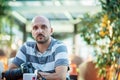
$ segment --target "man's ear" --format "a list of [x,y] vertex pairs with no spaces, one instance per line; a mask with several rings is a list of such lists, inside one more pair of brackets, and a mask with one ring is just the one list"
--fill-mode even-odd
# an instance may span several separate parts
[[51,36],[53,33],[53,28],[51,28]]

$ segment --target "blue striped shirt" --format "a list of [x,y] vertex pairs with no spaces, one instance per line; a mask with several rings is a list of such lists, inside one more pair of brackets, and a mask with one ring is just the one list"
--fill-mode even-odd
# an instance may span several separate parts
[[60,41],[53,38],[52,38],[51,42],[48,48],[44,53],[40,53],[37,49],[36,46],[36,42],[27,42],[23,44],[17,53],[15,59],[14,57],[13,63],[17,65],[19,68],[21,64],[27,62],[31,62],[34,68],[45,72],[49,72],[51,73],[55,72],[55,68],[58,66],[69,66],[69,62],[68,57],[67,47]]

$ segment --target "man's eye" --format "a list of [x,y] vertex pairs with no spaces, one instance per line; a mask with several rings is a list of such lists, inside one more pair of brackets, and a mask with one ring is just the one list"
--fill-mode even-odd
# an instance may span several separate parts
[[38,28],[39,27],[35,26],[34,25],[33,30],[37,30]]
[[45,25],[41,25],[42,30],[43,29],[47,28],[47,26]]

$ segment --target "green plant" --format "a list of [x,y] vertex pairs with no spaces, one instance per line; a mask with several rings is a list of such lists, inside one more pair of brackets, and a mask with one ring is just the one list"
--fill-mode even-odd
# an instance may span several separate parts
[[[98,0],[101,2],[102,10],[103,8],[102,12],[96,14],[92,16],[88,15],[90,14],[85,14],[83,18],[80,18],[81,22],[80,22],[77,24],[78,30],[77,32],[80,33],[80,34],[86,42],[90,45],[94,47],[96,54],[96,67],[100,68],[99,69],[99,75],[103,77],[104,77],[105,80],[108,80],[109,77],[105,76],[108,75],[108,71],[107,68],[113,67],[115,69],[115,73],[117,71],[119,67],[118,67],[120,63],[117,62],[119,62],[120,46],[120,4],[119,6],[120,2],[119,0]],[[116,79],[116,76],[113,76],[113,79]]]
[[[11,11],[11,9],[6,0],[0,0],[0,44],[2,45],[0,47],[3,47],[3,45],[8,45],[9,46],[11,45],[11,40],[12,38],[10,37],[10,40],[7,40],[9,38],[8,35],[12,36],[12,32],[11,32],[11,25],[10,24],[11,24],[11,19],[10,19],[10,11]],[[10,31],[7,31],[7,29]],[[9,28],[9,29],[8,29]]]

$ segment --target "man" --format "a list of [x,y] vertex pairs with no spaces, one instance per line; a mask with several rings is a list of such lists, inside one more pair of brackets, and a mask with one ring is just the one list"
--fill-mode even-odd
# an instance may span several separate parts
[[17,54],[9,68],[12,69],[20,67],[21,64],[27,62],[31,62],[34,68],[38,70],[40,70],[42,71],[38,73],[47,80],[66,80],[66,79],[68,75],[68,69],[69,63],[67,55],[68,53],[67,54],[67,49],[65,45],[61,42],[51,37],[51,36],[53,32],[53,28],[51,26],[49,21],[46,17],[42,16],[37,16],[33,18],[32,23],[32,34],[33,38],[37,41],[35,42],[28,42],[24,43],[24,44],[17,53]]

